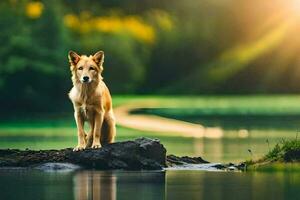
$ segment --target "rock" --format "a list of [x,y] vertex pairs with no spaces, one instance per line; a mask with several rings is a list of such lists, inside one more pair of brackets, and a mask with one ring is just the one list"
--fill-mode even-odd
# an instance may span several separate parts
[[166,161],[168,168],[166,169],[177,170],[198,170],[213,171],[217,170],[230,171],[244,171],[245,169],[245,165],[244,163],[236,164],[238,165],[231,163],[226,164],[216,163],[211,163],[205,160],[200,157],[190,157],[186,156],[180,157],[173,155],[169,155],[166,157]]
[[[0,150],[0,167],[34,167],[41,164],[50,163],[70,163],[78,165],[84,168],[105,169],[115,169],[138,170],[146,169],[151,170],[158,170],[166,167],[166,150],[158,140],[146,138],[138,138],[138,139],[131,141],[118,142],[104,146],[99,149],[87,149],[83,151],[73,152],[71,148],[56,150],[41,150],[37,151],[29,150],[22,150],[12,149]],[[44,169],[46,166],[41,165]]]
[[218,163],[215,164],[211,167],[213,167],[220,170],[225,170],[226,168],[226,166],[222,164]]
[[205,164],[209,163],[208,161],[204,160],[200,157],[190,157],[186,156],[180,157],[173,155],[168,155],[166,159],[167,166],[171,167],[172,166],[188,164]]

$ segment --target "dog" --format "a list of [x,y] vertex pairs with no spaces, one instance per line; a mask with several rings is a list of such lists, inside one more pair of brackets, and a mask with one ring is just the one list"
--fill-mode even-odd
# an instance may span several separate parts
[[[93,55],[88,56],[84,55],[79,56],[75,51],[69,51],[68,56],[70,64],[70,68],[72,75],[73,88],[69,91],[69,97],[73,104],[74,110],[74,115],[77,127],[78,141],[78,145],[72,151],[80,151],[89,148],[100,148],[100,147],[113,142],[116,135],[115,119],[112,107],[112,99],[108,88],[104,82],[102,76],[104,57],[104,51],[99,51]],[[84,128],[84,122],[88,122],[90,126],[90,130],[88,134],[85,133]]]

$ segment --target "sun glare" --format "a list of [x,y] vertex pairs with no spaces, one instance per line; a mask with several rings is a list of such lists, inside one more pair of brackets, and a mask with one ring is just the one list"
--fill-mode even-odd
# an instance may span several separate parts
[[290,9],[293,13],[292,14],[300,16],[300,0],[292,0],[288,1],[284,1],[289,4]]

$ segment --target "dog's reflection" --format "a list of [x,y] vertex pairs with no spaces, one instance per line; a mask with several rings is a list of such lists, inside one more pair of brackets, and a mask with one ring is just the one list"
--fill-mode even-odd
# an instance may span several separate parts
[[78,200],[95,200],[100,199],[111,200],[115,200],[116,198],[116,178],[114,174],[109,172],[89,171],[81,171],[77,173],[76,173],[73,180],[74,182],[74,191],[75,199]]

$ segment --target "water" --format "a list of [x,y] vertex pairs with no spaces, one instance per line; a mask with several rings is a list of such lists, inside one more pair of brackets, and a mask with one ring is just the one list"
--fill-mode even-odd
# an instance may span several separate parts
[[62,199],[66,200],[71,199],[85,200],[92,199],[103,199],[107,200],[122,199],[127,200],[140,199],[151,200],[168,199],[172,200],[191,199],[273,199],[299,199],[300,173],[248,173],[226,172],[185,171],[153,171],[147,172],[103,171],[81,171],[65,173],[63,172],[44,172],[36,170],[7,170],[1,169],[0,176],[1,199],[27,199],[52,200]]
[[[0,199],[37,199],[41,200],[62,199],[76,199],[80,200],[91,199],[173,199],[256,199],[300,199],[300,172],[279,172],[257,173],[249,172],[245,173],[235,172],[214,172],[190,170],[148,171],[136,172],[114,171],[87,171],[65,172],[45,172],[37,170],[19,170],[0,169],[0,182],[1,194]],[[196,156],[200,156],[211,162],[235,162],[259,158],[269,151],[272,146],[283,138],[293,138],[297,136],[299,118],[275,120],[261,119],[232,119],[224,118],[212,119],[199,117],[197,118],[184,118],[184,120],[202,124],[208,127],[219,127],[223,133],[222,137],[216,139],[202,138],[198,139],[192,138],[176,137],[154,133],[141,132],[120,127],[117,128],[118,134],[117,141],[132,139],[143,136],[154,138],[159,138],[167,149],[169,154]],[[0,148],[56,149],[76,146],[76,129],[74,124],[39,124],[30,123],[22,124],[4,125],[0,126]]]
[[[263,119],[259,118],[250,120],[246,118],[242,119],[231,119],[219,117],[214,119],[190,118],[185,118],[184,120],[202,124],[208,127],[218,127],[224,136],[215,139],[207,138],[192,138],[180,137],[164,134],[149,132],[145,132],[123,128],[124,127],[117,127],[117,141],[121,141],[143,137],[158,138],[166,148],[169,154],[174,154],[180,156],[201,156],[202,158],[211,162],[238,162],[253,159],[258,159],[268,152],[274,145],[283,139],[295,138],[297,136],[300,124],[300,118],[296,117],[288,120],[284,118],[275,120]],[[69,124],[58,125],[49,123],[43,124],[37,123],[25,124],[4,125],[0,126],[0,148],[41,149],[57,149],[69,147],[75,147],[77,138],[75,123],[74,125],[72,119]]]
[[[202,138],[187,138],[149,134],[142,132],[138,132],[133,135],[128,135],[121,129],[117,129],[118,133],[117,142],[144,136],[147,137],[160,139],[161,143],[165,146],[169,154],[174,154],[180,156],[200,156],[204,159],[213,162],[237,162],[259,158],[265,154],[278,142],[283,138],[296,138],[296,130],[280,130],[276,129],[252,130],[247,131],[247,136],[239,137],[239,130],[224,130],[224,136],[216,139]],[[37,130],[38,134],[35,135],[35,128],[21,135],[9,135],[11,134],[9,130],[0,130],[0,134],[8,132],[4,136],[0,136],[0,148],[15,148],[26,149],[26,148],[39,150],[40,149],[59,149],[69,147],[75,147],[77,139],[76,132],[76,128],[70,128],[66,135],[63,135],[64,131],[60,130],[60,128],[51,128],[47,128],[47,132],[53,132],[53,135],[43,136],[43,130]],[[22,129],[19,129],[20,133],[22,133]],[[61,132],[62,136],[58,136]],[[251,153],[247,151],[251,149]]]
[[[237,114],[223,113],[216,114],[216,111],[207,113],[202,110],[190,109],[150,108],[146,108],[144,109],[138,109],[132,112],[138,114],[152,114],[184,121],[199,124],[207,128],[211,128],[217,131],[220,136],[219,138],[210,138],[192,139],[190,140],[185,138],[180,142],[173,141],[171,146],[166,140],[166,142],[169,152],[176,152],[177,155],[202,156],[203,158],[212,162],[238,162],[253,159],[259,159],[275,146],[274,145],[283,140],[299,137],[300,127],[300,114],[274,114],[263,113],[255,114],[246,112]],[[177,147],[181,149],[181,151],[176,151]]]

